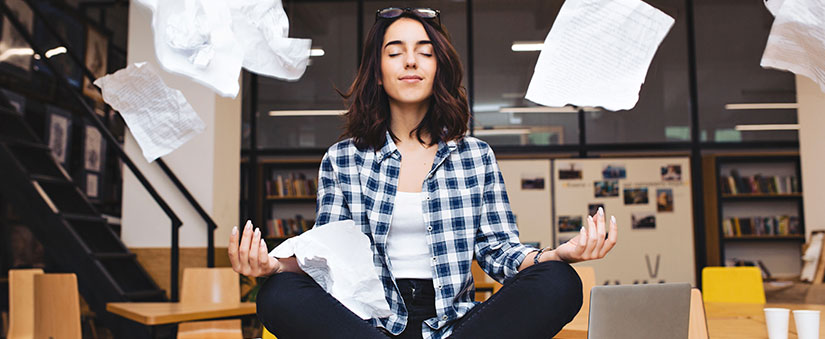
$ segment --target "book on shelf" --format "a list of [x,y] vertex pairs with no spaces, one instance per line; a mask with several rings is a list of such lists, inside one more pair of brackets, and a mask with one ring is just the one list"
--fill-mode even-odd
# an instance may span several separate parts
[[799,217],[783,215],[781,216],[757,217],[740,217],[724,218],[722,224],[723,232],[726,237],[753,236],[777,236],[798,235],[802,234]]
[[720,184],[723,194],[733,195],[742,194],[783,194],[800,193],[801,191],[798,178],[794,176],[762,176],[760,173],[753,176],[740,176],[737,170],[732,169],[729,176],[720,176]]
[[313,178],[309,178],[303,173],[294,172],[285,176],[279,174],[274,176],[271,180],[267,180],[265,184],[266,192],[266,196],[291,197],[301,197],[314,196],[317,191],[317,179]]
[[314,226],[315,221],[311,219],[306,219],[300,215],[297,214],[295,218],[281,219],[269,219],[266,223],[266,237],[289,237],[298,235],[310,229]]

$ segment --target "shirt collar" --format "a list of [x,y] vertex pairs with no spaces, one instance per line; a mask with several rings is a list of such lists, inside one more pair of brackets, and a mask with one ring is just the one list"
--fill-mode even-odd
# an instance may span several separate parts
[[[385,131],[385,142],[381,149],[377,152],[376,156],[376,160],[380,163],[389,156],[396,154],[400,155],[400,151],[399,153],[395,143],[391,136],[389,131]],[[457,149],[457,145],[456,141],[452,140],[446,142],[442,141],[439,141],[438,148],[436,155],[436,159],[440,160],[446,157],[450,153],[456,149]]]

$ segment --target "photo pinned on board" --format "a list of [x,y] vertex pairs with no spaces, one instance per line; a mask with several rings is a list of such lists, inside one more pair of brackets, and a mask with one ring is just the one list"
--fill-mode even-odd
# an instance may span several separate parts
[[608,164],[603,168],[602,174],[604,179],[625,179],[627,174],[624,164]]
[[656,220],[655,213],[651,212],[633,212],[631,215],[631,221],[632,229],[656,229]]
[[681,165],[668,165],[661,167],[661,177],[663,181],[681,181]]
[[656,189],[656,196],[657,212],[673,212],[674,204],[673,194],[673,190],[669,188],[664,189]]
[[604,204],[598,203],[594,203],[592,204],[588,204],[588,214],[589,216],[593,216],[595,219],[596,213],[597,213],[599,208],[602,208],[606,216],[607,214],[606,210],[604,210]]
[[522,190],[543,190],[545,187],[545,181],[544,177],[538,176],[527,178],[521,178],[521,186]]
[[570,163],[569,167],[561,168],[559,170],[559,180],[571,180],[582,179],[582,169],[580,164]]
[[626,205],[645,204],[649,204],[648,194],[648,190],[647,186],[642,188],[636,188],[624,189],[624,204]]
[[582,224],[582,216],[558,216],[558,232],[577,232],[581,230]]
[[596,198],[605,197],[619,197],[619,184],[618,180],[606,180],[602,181],[594,181],[594,195]]

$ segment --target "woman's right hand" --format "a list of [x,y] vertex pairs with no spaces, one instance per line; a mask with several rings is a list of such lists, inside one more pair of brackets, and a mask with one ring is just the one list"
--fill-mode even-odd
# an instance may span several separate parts
[[239,241],[239,231],[237,226],[233,227],[229,243],[228,254],[233,270],[240,274],[251,277],[256,277],[269,276],[279,272],[281,268],[280,262],[275,258],[268,255],[268,250],[265,241],[261,237],[260,229],[253,229],[252,221],[247,221]]

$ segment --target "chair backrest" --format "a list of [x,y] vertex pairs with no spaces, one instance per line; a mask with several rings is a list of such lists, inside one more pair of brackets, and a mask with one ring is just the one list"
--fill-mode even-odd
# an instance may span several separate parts
[[34,275],[43,274],[43,269],[11,269],[9,273],[9,330],[6,337],[10,339],[25,338],[32,338],[34,333]]
[[705,267],[702,272],[702,280],[703,298],[705,302],[753,303],[762,304],[766,302],[761,272],[758,267]]
[[707,320],[701,291],[695,288],[691,289],[690,309],[689,332],[689,339],[708,339],[709,337],[707,327]]
[[577,322],[581,321],[586,325],[589,317],[590,301],[591,290],[595,285],[596,281],[594,268],[589,266],[573,266],[580,278],[582,282],[583,303],[579,312],[574,318],[573,322]]
[[34,339],[43,339],[58,338],[65,339],[82,339],[80,305],[76,274],[40,274],[34,276],[34,292],[35,326]]
[[235,303],[240,302],[240,288],[239,275],[230,268],[212,268],[192,267],[194,268],[184,268],[180,298],[181,303]]

